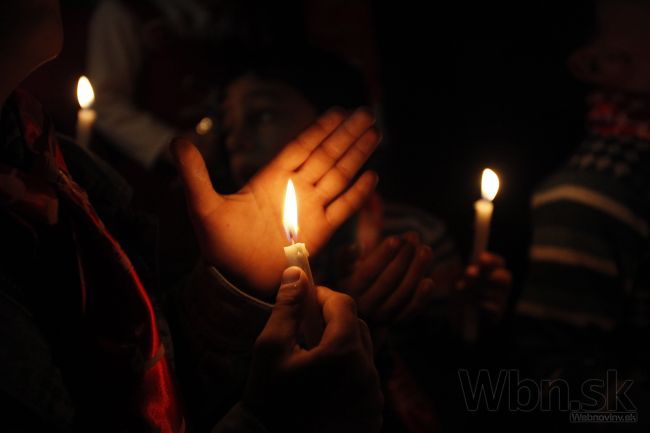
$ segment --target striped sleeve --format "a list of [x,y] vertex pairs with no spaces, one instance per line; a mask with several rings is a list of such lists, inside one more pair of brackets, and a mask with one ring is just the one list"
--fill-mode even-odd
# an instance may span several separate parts
[[647,249],[648,234],[647,205],[623,185],[602,174],[567,170],[556,174],[545,183],[532,198],[533,225],[533,236],[529,254],[530,264],[527,281],[518,308],[519,313],[540,318],[557,320],[579,326],[593,325],[610,330],[624,311],[626,293],[632,288],[634,279],[638,272],[639,259]]

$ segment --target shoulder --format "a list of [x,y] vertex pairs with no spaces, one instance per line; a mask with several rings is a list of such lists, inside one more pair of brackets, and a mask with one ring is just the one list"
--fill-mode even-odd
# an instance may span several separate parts
[[69,137],[62,135],[57,136],[65,161],[74,180],[88,192],[93,205],[108,205],[119,208],[129,207],[134,191],[124,178],[107,163],[91,152],[82,148]]

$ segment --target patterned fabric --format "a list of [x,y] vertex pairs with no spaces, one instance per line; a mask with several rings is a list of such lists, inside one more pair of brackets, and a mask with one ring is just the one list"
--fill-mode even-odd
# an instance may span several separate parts
[[575,153],[567,165],[544,182],[532,198],[534,232],[530,254],[529,278],[518,310],[524,314],[582,326],[592,325],[608,330],[618,327],[648,328],[650,318],[650,291],[648,267],[650,263],[649,235],[650,201],[650,103],[645,99],[622,95],[596,94],[590,98],[591,108],[588,117],[588,136]]
[[[5,211],[28,227],[56,226],[59,232],[72,239],[77,263],[78,281],[84,325],[89,331],[89,346],[97,352],[99,365],[113,371],[106,371],[106,377],[117,377],[122,379],[106,385],[106,389],[95,391],[108,397],[105,401],[108,407],[96,409],[112,414],[116,421],[106,422],[105,430],[113,422],[122,429],[167,432],[184,431],[184,420],[178,409],[174,387],[159,334],[152,304],[129,258],[96,213],[85,191],[72,179],[53,131],[39,104],[22,92],[17,91],[5,108],[2,118],[3,142],[0,149],[0,211]],[[11,124],[18,126],[19,134],[11,133]],[[129,407],[130,403],[138,407]]]

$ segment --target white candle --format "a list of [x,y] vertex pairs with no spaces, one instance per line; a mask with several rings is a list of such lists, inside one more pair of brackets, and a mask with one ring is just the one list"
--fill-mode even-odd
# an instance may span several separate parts
[[490,226],[494,207],[492,202],[498,192],[499,186],[499,179],[497,175],[493,170],[487,168],[483,171],[481,187],[482,193],[482,198],[474,203],[475,210],[474,243],[471,262],[476,263],[481,254],[486,251],[489,239]]
[[[482,198],[475,202],[475,226],[474,245],[471,258],[471,263],[477,263],[481,254],[486,250],[488,244],[491,220],[494,207],[492,201],[495,197],[499,188],[499,178],[493,170],[487,168],[483,170],[481,185]],[[464,313],[463,336],[466,341],[472,343],[476,341],[478,337],[478,329],[479,315],[478,306],[472,304],[468,304],[465,309]]]
[[304,305],[304,314],[301,326],[301,333],[305,340],[304,342],[307,347],[313,347],[317,345],[322,335],[323,327],[322,315],[316,297],[316,290],[308,258],[309,254],[304,243],[295,243],[299,231],[298,227],[297,200],[293,183],[290,179],[287,186],[283,216],[283,223],[287,237],[292,244],[283,248],[287,258],[288,266],[298,266],[306,273],[309,283],[309,285]]
[[96,118],[96,111],[91,108],[94,101],[94,92],[90,83],[87,77],[83,76],[79,78],[77,88],[77,94],[78,102],[81,108],[78,112],[77,120],[76,139],[78,144],[84,148],[88,148],[94,123]]

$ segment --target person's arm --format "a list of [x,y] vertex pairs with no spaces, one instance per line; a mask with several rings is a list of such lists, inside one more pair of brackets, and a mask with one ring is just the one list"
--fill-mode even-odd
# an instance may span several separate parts
[[135,89],[143,59],[141,25],[128,8],[117,1],[108,0],[99,4],[91,21],[88,41],[87,62],[88,74],[95,91],[96,99],[94,106],[98,114],[96,126],[104,134],[125,154],[146,167],[150,167],[166,151],[170,141],[177,134],[176,130],[149,113],[138,108],[135,103]]
[[212,266],[200,263],[185,284],[170,300],[171,315],[174,319],[175,347],[183,347],[182,351],[177,350],[179,373],[186,383],[191,383],[191,390],[185,390],[186,398],[198,418],[199,425],[210,426],[226,413],[240,398],[245,385],[249,370],[253,345],[269,317],[272,305],[249,295],[232,284]]
[[647,244],[647,222],[640,211],[643,205],[624,185],[613,179],[588,173],[563,172],[555,176],[533,197],[533,238],[529,254],[530,260],[529,271],[522,298],[517,307],[518,313],[530,317],[561,322],[577,327],[595,326],[604,330],[613,328],[622,310],[624,299],[638,271],[638,263]]

